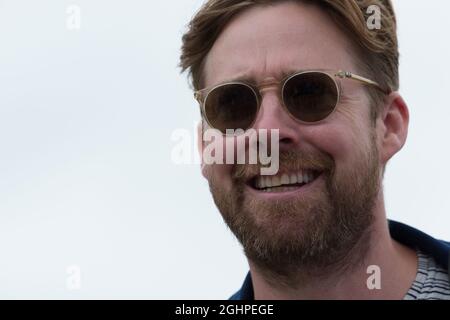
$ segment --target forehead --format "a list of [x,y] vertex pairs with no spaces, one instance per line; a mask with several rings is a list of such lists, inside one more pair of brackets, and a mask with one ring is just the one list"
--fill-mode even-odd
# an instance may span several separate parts
[[208,86],[223,82],[237,79],[258,82],[270,78],[280,79],[284,76],[295,71],[310,69],[339,69],[354,70],[354,59],[351,55],[350,41],[331,19],[327,14],[314,5],[309,5],[291,2],[284,2],[276,5],[266,6],[256,6],[246,10],[233,19],[225,28],[216,41],[206,58],[204,68],[204,85]]

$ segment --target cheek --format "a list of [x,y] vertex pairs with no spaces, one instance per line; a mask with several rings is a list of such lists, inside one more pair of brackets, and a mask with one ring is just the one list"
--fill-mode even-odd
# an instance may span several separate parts
[[[323,131],[322,136],[328,141],[327,145],[336,155],[336,157],[343,158],[353,155],[358,157],[367,148],[371,147],[371,134],[370,130],[372,127],[370,121],[370,113],[369,102],[365,96],[361,94],[357,97],[350,97],[344,98],[344,103],[338,106],[329,123],[323,125],[320,129]],[[328,140],[325,136],[329,137]]]
[[209,183],[219,187],[225,192],[230,192],[232,188],[232,181],[231,177],[232,167],[231,165],[223,164],[224,165],[218,164],[213,164],[209,165],[202,165],[202,172],[203,176],[207,179]]
[[224,137],[221,135],[216,135],[214,140],[208,141],[204,141],[202,150],[203,156],[202,173],[209,182],[212,178],[214,183],[219,183],[226,187],[231,186],[232,182],[231,176],[234,165],[238,160],[238,154],[244,154],[244,157],[247,157],[248,145],[244,136],[234,137]]
[[227,150],[227,139],[222,139],[222,137],[216,136],[216,140],[214,142],[210,141],[204,141],[201,155],[202,159],[202,175],[207,179],[209,183],[216,185],[220,184],[222,188],[229,190],[231,187],[231,179],[232,165],[226,164]]
[[310,132],[310,142],[313,146],[321,151],[330,155],[334,160],[336,167],[349,167],[362,156],[362,154],[369,144],[369,136],[368,132],[362,133],[359,128],[351,126],[348,123],[336,124],[327,123],[313,128]]

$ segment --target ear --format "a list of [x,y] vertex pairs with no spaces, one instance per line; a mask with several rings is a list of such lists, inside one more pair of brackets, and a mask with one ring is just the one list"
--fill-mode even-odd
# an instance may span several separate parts
[[377,122],[377,130],[379,142],[380,160],[385,165],[397,152],[401,150],[405,143],[407,138],[409,122],[409,110],[404,100],[398,92],[393,92],[385,99],[385,105],[380,118]]

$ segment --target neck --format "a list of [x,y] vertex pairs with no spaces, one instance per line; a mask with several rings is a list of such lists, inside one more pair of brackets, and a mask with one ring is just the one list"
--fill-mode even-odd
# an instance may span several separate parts
[[[397,242],[390,237],[385,211],[382,192],[380,192],[373,213],[375,218],[370,235],[370,239],[365,239],[361,241],[369,241],[369,245],[365,244],[359,244],[365,251],[354,249],[345,260],[350,264],[336,272],[330,269],[320,276],[316,276],[308,270],[300,270],[297,279],[301,279],[300,285],[295,286],[295,289],[277,286],[264,277],[264,270],[259,270],[249,259],[249,264],[252,278],[255,300],[284,299],[282,300],[306,299],[403,299],[415,278],[417,270],[417,257],[415,251]],[[360,262],[352,265],[355,260]],[[354,256],[363,254],[363,257]]]

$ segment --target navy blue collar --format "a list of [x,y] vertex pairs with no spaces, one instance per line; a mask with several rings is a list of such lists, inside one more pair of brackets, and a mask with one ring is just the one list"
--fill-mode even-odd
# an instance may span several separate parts
[[[440,240],[438,240],[426,234],[421,231],[401,223],[395,221],[389,220],[389,229],[392,238],[405,245],[412,248],[421,250],[421,251],[430,255],[435,259],[438,264],[447,269],[450,277],[450,243]],[[253,286],[250,272],[249,271],[240,290],[230,297],[230,300],[254,300]]]

